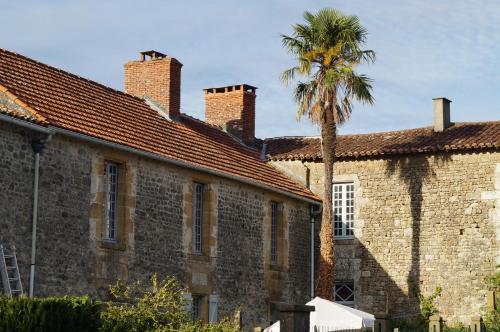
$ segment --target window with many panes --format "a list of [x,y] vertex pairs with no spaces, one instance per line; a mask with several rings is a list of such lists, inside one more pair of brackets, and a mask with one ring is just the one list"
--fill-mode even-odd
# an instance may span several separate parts
[[333,210],[334,232],[334,238],[353,238],[354,234],[353,230],[354,226],[354,183],[337,183],[333,185]]
[[279,203],[273,202],[271,204],[271,264],[275,265],[278,264],[278,239],[279,217]]
[[193,186],[193,254],[203,254],[203,233],[203,203],[204,185],[200,183],[194,183]]
[[353,282],[340,282],[335,284],[334,293],[334,301],[345,305],[353,305],[354,303],[354,286]]
[[192,299],[192,319],[195,320],[201,320],[202,318],[202,303],[203,297],[201,296],[193,296]]
[[117,209],[118,191],[118,177],[119,165],[115,163],[109,162],[105,162],[104,173],[104,198],[105,202],[104,211],[104,226],[103,237],[105,240],[116,241],[117,237],[117,221],[118,213]]

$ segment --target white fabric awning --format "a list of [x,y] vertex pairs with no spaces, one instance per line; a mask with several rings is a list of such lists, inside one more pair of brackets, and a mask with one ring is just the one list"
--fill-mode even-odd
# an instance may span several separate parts
[[[305,304],[315,306],[315,311],[310,312],[310,332],[322,332],[340,330],[357,329],[368,328],[372,327],[375,319],[374,315],[343,305],[317,297]],[[272,325],[265,329],[264,332],[280,332],[280,322],[278,321]]]
[[315,326],[317,331],[328,331],[346,329],[359,329],[368,327],[372,327],[375,319],[374,315],[337,303],[317,297],[306,304],[309,305],[315,306],[315,311],[310,313],[310,332],[315,332]]

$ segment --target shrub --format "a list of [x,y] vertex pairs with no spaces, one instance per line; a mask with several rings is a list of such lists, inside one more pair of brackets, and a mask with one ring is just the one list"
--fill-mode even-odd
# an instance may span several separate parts
[[37,298],[33,299],[23,298],[0,298],[0,332],[28,332],[32,331],[49,332],[57,332],[68,331],[72,332],[89,331],[114,332],[136,331],[167,332],[239,332],[238,324],[227,319],[217,324],[204,324],[200,322],[193,322],[185,310],[184,295],[185,291],[180,285],[175,278],[168,278],[160,282],[153,275],[150,286],[144,287],[137,283],[129,285],[119,282],[109,288],[113,299],[105,303],[92,300],[88,296],[82,297]]
[[184,290],[175,278],[167,278],[159,282],[155,274],[151,279],[151,287],[143,287],[139,282],[129,285],[119,282],[109,288],[113,299],[107,303],[106,310],[102,311],[101,316],[102,325],[100,331],[104,332],[147,331],[164,332],[168,331],[191,332],[238,332],[237,325],[229,320],[225,320],[218,324],[203,324],[199,322],[192,322],[185,310]]
[[444,332],[470,332],[469,328],[460,323],[459,324],[452,326],[444,326]]
[[417,317],[419,318],[411,319],[403,319],[395,320],[391,321],[391,326],[394,328],[399,328],[399,332],[420,332],[427,331],[428,326],[427,322],[421,317]]
[[[484,323],[488,332],[500,332],[500,308],[497,304],[497,307],[487,312],[484,318]],[[489,290],[495,292],[497,295],[500,294],[500,264],[497,268],[497,272],[494,274],[485,278],[485,282]]]
[[177,329],[184,323],[189,321],[188,316],[184,310],[184,290],[179,284],[175,278],[167,278],[159,283],[155,274],[151,279],[151,289],[147,289],[137,282],[131,285],[126,285],[120,281],[110,287],[110,292],[112,296],[112,301],[107,302],[107,308],[102,312],[101,317],[102,323],[101,330],[113,332],[126,331],[156,331],[162,329]]
[[420,313],[422,318],[426,321],[428,321],[430,316],[437,314],[438,312],[434,302],[435,302],[436,298],[440,296],[442,292],[442,288],[438,286],[435,288],[434,292],[430,295],[426,297],[421,293],[420,289],[412,277],[409,277],[408,280],[409,287],[416,296],[420,307]]
[[35,331],[46,332],[70,331],[74,332],[85,331],[94,331],[98,329],[99,325],[99,312],[101,308],[101,303],[91,300],[88,296],[82,297],[41,298],[29,299],[24,297],[20,298],[0,298],[0,332],[23,331]]
[[418,299],[420,306],[421,313],[422,317],[426,320],[428,320],[430,316],[434,315],[434,314],[438,313],[438,311],[436,307],[434,302],[436,298],[440,296],[442,292],[442,288],[440,287],[436,287],[436,288],[432,294],[428,296],[427,297],[422,294],[419,291],[418,295]]

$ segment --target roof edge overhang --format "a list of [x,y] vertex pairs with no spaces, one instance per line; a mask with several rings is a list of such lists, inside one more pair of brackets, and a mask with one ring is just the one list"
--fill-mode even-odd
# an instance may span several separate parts
[[48,123],[47,119],[34,110],[34,109],[27,104],[20,100],[16,95],[11,92],[4,86],[0,83],[0,92],[2,92],[16,104],[20,107],[31,113],[34,118],[39,122],[43,124],[48,124]]
[[0,114],[0,120],[11,123],[36,131],[46,134],[57,134],[78,139],[92,143],[104,146],[133,154],[177,166],[206,173],[242,183],[263,189],[311,204],[318,205],[322,205],[321,201],[306,197],[252,180],[218,171],[206,167],[194,165],[183,161],[173,159],[118,143],[113,142],[54,126],[45,126],[39,125],[7,115]]

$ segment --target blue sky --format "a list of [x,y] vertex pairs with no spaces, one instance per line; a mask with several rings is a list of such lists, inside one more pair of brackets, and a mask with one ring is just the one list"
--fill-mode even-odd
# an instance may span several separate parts
[[432,124],[432,97],[445,96],[452,100],[452,121],[477,121],[500,120],[500,4],[498,0],[464,1],[421,0],[417,1],[355,0],[333,1],[262,0],[244,1],[201,0],[165,1],[90,0],[80,1],[22,1],[0,0],[2,11],[2,28],[0,32],[0,47],[14,51],[118,89],[123,89],[123,65],[127,60],[138,59],[138,51],[154,49],[175,57],[183,63],[182,90],[182,111],[203,120],[204,108],[202,88],[242,83],[258,86],[256,130],[259,137],[294,135],[315,135],[319,132],[305,120],[299,123],[295,121],[296,106],[291,97],[291,88],[284,88],[279,79],[280,73],[293,64],[293,59],[281,48],[280,33],[291,33],[291,24],[302,21],[302,13],[325,7],[333,7],[358,16],[369,31],[367,47],[377,52],[376,64],[358,68],[373,78],[376,103],[373,107],[357,106],[350,122],[340,129],[340,133],[362,133],[425,126]]

